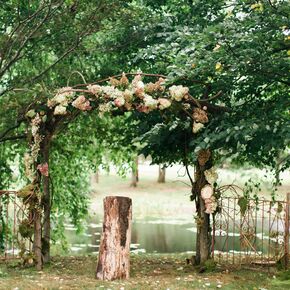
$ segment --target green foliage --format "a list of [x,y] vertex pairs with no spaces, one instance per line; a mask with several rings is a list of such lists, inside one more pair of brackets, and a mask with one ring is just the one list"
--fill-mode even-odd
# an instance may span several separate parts
[[217,264],[213,259],[209,259],[204,263],[205,269],[206,267],[206,272],[214,272],[216,269],[216,264]]
[[240,197],[238,200],[238,204],[240,208],[240,213],[241,211],[242,216],[244,216],[248,208],[249,201],[248,198],[247,198],[243,196],[244,197]]

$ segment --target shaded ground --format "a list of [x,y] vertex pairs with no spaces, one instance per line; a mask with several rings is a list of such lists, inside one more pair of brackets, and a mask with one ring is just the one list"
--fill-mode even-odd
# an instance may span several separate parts
[[250,270],[237,270],[233,271],[224,269],[218,269],[213,273],[208,273],[198,274],[191,268],[193,267],[185,264],[185,255],[146,255],[132,255],[131,262],[131,278],[126,281],[119,281],[107,282],[96,280],[94,276],[97,258],[95,256],[79,257],[54,257],[50,266],[46,266],[42,272],[35,272],[34,268],[22,268],[18,266],[14,267],[1,264],[1,270],[0,289],[113,289],[125,290],[134,289],[138,290],[147,289],[176,289],[180,290],[185,289],[215,289],[219,288],[224,289],[290,289],[290,275],[284,273],[280,280],[281,274],[272,271]]

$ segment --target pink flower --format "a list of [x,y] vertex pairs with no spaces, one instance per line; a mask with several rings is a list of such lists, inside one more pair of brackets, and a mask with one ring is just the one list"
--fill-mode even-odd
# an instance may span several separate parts
[[77,99],[72,102],[72,104],[74,107],[80,109],[78,110],[87,111],[92,109],[92,107],[90,105],[89,99],[88,101],[85,97],[86,96],[80,95]]
[[118,97],[114,100],[114,104],[118,107],[122,107],[125,103],[125,99],[122,97]]
[[145,113],[149,113],[150,110],[149,107],[142,105],[138,105],[137,108],[138,111],[141,112]]
[[37,168],[43,176],[49,176],[49,171],[48,164],[46,163],[42,163],[44,164],[39,164],[37,167]]

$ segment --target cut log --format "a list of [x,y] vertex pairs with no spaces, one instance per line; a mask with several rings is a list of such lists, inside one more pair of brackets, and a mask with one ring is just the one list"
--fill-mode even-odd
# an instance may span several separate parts
[[130,253],[131,231],[132,209],[132,201],[129,197],[109,196],[104,199],[104,212],[103,231],[100,244],[98,262],[96,272],[96,278],[102,280],[124,279],[129,278],[130,264]]

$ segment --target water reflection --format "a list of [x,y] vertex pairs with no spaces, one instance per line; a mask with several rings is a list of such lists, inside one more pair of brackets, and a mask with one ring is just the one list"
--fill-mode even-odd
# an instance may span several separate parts
[[[169,220],[148,219],[144,220],[134,220],[132,226],[132,230],[131,251],[136,253],[140,252],[155,253],[176,253],[191,252],[195,251],[196,235],[196,229],[195,224],[182,220]],[[240,232],[228,232],[217,229],[215,232],[215,250],[226,252],[251,252],[255,248],[257,254],[265,253],[270,249],[276,252],[279,247],[279,242],[277,243],[267,236],[261,236],[258,232],[251,237],[246,238],[252,243],[242,245]],[[68,223],[66,226],[66,235],[71,246],[71,251],[78,254],[92,253],[97,254],[99,247],[102,228],[102,222],[101,217],[94,217],[94,219],[89,220],[84,233],[77,235],[74,227]]]

